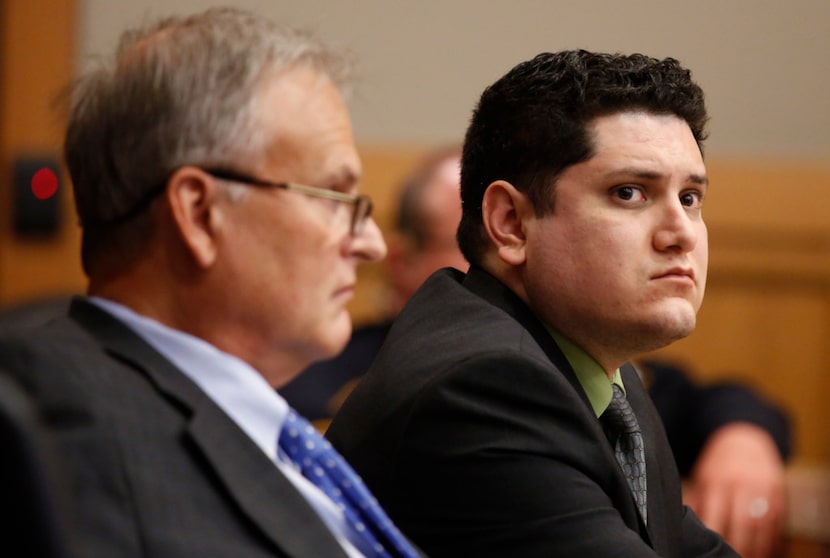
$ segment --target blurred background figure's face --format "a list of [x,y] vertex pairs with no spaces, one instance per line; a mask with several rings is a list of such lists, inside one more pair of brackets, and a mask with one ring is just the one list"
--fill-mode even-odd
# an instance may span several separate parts
[[398,237],[390,240],[390,251],[387,263],[395,297],[392,310],[397,313],[408,299],[433,272],[443,267],[453,267],[465,271],[468,266],[457,245],[455,235],[461,217],[460,186],[460,157],[452,156],[443,161],[436,169],[430,181],[425,187],[419,202],[423,221],[419,225],[426,232],[423,246],[414,246],[412,240]]

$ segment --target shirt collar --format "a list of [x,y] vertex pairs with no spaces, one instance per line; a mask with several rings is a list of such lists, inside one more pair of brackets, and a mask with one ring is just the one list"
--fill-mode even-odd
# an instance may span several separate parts
[[625,389],[619,369],[615,370],[614,374],[610,381],[603,368],[586,352],[580,347],[545,324],[545,326],[561,350],[576,374],[577,378],[586,394],[597,417],[601,416],[610,403],[613,395],[612,384],[617,384],[625,393]]
[[179,330],[171,328],[157,321],[137,313],[125,306],[99,297],[89,297],[90,301],[122,321],[178,368],[204,391],[273,461],[276,457],[276,442],[289,408],[287,403],[254,368],[242,360],[218,349],[204,340]]

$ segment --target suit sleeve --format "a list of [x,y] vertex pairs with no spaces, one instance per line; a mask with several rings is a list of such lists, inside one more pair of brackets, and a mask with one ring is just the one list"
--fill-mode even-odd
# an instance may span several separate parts
[[689,474],[707,439],[721,427],[734,422],[749,422],[766,430],[774,440],[783,460],[787,460],[792,452],[791,426],[789,418],[783,409],[764,399],[747,385],[735,382],[720,382],[707,385],[697,385],[681,367],[657,361],[646,361],[641,364],[649,376],[649,393],[662,419],[680,473],[684,476]]

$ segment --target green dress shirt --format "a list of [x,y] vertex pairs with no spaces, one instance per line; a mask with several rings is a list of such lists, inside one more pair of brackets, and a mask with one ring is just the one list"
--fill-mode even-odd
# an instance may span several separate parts
[[625,394],[625,390],[619,369],[615,370],[614,374],[610,381],[604,369],[587,353],[581,348],[551,328],[547,326],[546,327],[572,367],[580,383],[588,398],[597,417],[601,416],[608,406],[612,398],[612,384],[617,384]]

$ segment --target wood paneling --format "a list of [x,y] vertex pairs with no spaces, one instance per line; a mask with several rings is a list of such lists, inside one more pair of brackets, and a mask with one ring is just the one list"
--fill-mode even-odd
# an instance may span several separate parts
[[688,338],[659,352],[688,362],[701,379],[736,378],[756,386],[769,397],[784,404],[792,415],[796,445],[796,462],[830,465],[830,435],[824,427],[825,394],[830,393],[830,344],[827,340],[830,332],[830,221],[826,216],[830,201],[830,167],[785,163],[722,161],[708,164],[713,187],[704,211],[710,232],[710,267],[707,291],[696,331]]
[[[364,172],[360,187],[361,191],[370,195],[374,203],[373,215],[379,226],[385,233],[392,230],[398,196],[403,178],[418,162],[428,149],[414,146],[383,147],[363,146],[360,149]],[[389,303],[389,292],[383,263],[361,263],[358,272],[358,281],[355,296],[350,308],[354,322],[358,324],[369,322],[388,313]]]
[[13,234],[11,223],[11,179],[13,162],[18,156],[43,155],[54,157],[59,156],[65,116],[54,100],[72,77],[76,26],[76,0],[4,0],[0,5],[0,305],[56,294],[82,290],[84,281],[78,261],[79,232],[76,226],[68,180],[64,177],[60,192],[62,208],[60,231],[55,236],[46,238],[21,238]]

